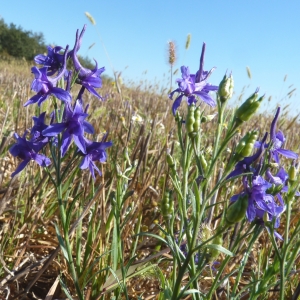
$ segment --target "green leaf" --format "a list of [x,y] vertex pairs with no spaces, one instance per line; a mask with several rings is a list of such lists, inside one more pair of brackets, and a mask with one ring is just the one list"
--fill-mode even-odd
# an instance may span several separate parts
[[53,224],[55,225],[55,228],[58,239],[60,246],[61,249],[64,256],[68,263],[69,263],[68,253],[67,252],[64,241],[61,235],[58,227],[57,224]]
[[73,299],[69,292],[67,287],[64,282],[63,282],[61,278],[59,278],[59,279],[61,286],[61,287],[68,299],[73,300]]
[[209,248],[214,249],[218,251],[223,252],[223,253],[232,257],[234,256],[234,253],[233,253],[220,245],[216,244],[209,244],[204,246],[207,248]]

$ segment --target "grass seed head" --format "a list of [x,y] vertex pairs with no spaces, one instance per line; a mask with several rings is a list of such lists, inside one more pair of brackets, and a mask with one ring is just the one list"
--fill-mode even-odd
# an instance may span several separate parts
[[176,55],[176,49],[175,42],[173,41],[169,41],[168,44],[168,61],[171,66],[173,66],[175,63],[177,58]]

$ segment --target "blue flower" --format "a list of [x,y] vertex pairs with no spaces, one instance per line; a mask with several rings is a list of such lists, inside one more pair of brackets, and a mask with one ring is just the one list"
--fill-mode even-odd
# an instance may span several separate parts
[[203,43],[202,51],[200,61],[200,67],[196,74],[190,74],[189,67],[183,66],[181,67],[182,79],[177,79],[176,81],[178,84],[179,88],[176,89],[169,94],[169,98],[172,99],[175,93],[179,93],[179,96],[175,100],[172,107],[172,111],[175,116],[177,110],[181,103],[183,97],[187,97],[186,98],[188,105],[190,105],[197,102],[196,96],[198,97],[203,101],[209,105],[213,107],[217,104],[215,101],[209,94],[210,91],[218,91],[219,87],[207,83],[207,80],[211,74],[213,72],[214,68],[209,71],[203,71],[205,47],[205,43]]
[[48,68],[47,71],[47,76],[51,76],[64,67],[64,54],[61,53],[61,50],[63,50],[63,48],[59,46],[53,47],[47,46],[48,53],[47,56],[40,54],[36,56],[35,56],[34,60],[36,63]]
[[251,168],[251,165],[258,160],[261,156],[264,150],[264,146],[263,146],[267,138],[267,135],[269,134],[266,133],[263,138],[261,142],[259,142],[260,147],[259,148],[257,152],[253,155],[245,158],[237,163],[234,170],[227,176],[227,179],[248,172],[253,172],[255,171],[254,168]]
[[50,95],[53,95],[59,99],[64,102],[71,102],[71,97],[70,93],[60,88],[56,87],[57,83],[64,75],[66,68],[66,60],[67,52],[68,46],[65,51],[63,68],[62,68],[57,76],[53,78],[47,76],[48,67],[44,67],[40,69],[36,67],[32,67],[32,73],[36,76],[32,83],[31,87],[37,94],[28,100],[24,105],[25,106],[35,103],[38,103],[39,107]]
[[[285,138],[283,132],[279,130],[279,131],[276,132],[276,127],[278,119],[280,112],[280,107],[278,107],[274,118],[271,124],[270,135],[270,142],[269,144],[265,144],[265,148],[269,148],[270,158],[273,158],[276,163],[280,162],[279,158],[279,154],[280,154],[288,158],[294,159],[298,159],[298,155],[294,152],[290,150],[283,149],[284,141],[285,143]],[[256,143],[256,147],[260,147],[260,143]]]
[[85,139],[83,135],[85,132],[93,134],[94,130],[93,126],[85,120],[87,118],[88,114],[83,111],[82,104],[79,100],[77,100],[74,109],[68,103],[65,107],[63,119],[63,122],[50,125],[41,133],[45,136],[56,136],[63,131],[62,138],[61,152],[62,156],[64,156],[73,139],[79,150],[86,154],[86,144]]
[[74,48],[72,52],[72,57],[74,65],[75,70],[77,74],[77,77],[76,82],[86,88],[87,90],[98,98],[102,100],[104,99],[99,95],[95,89],[96,88],[100,88],[102,85],[102,81],[100,77],[101,74],[105,71],[104,67],[98,69],[98,65],[96,59],[95,62],[95,68],[92,70],[84,68],[80,63],[76,54],[79,50],[81,44],[81,40],[86,28],[86,24],[80,34],[79,36],[78,31],[77,29],[76,36],[76,40]]
[[[271,183],[267,181],[259,175],[253,177],[251,188],[248,183],[246,178],[243,179],[244,190],[242,193],[232,196],[230,200],[235,202],[241,196],[247,194],[248,196],[248,207],[246,212],[246,216],[249,222],[256,220],[263,223],[263,218],[266,213],[269,220],[273,220],[275,217],[275,228],[279,228],[280,216],[285,210],[285,206],[283,203],[277,204],[274,197],[271,195],[266,193],[267,190],[272,187]],[[275,235],[280,238],[282,237],[277,233]]]
[[83,169],[89,168],[93,178],[95,179],[94,169],[98,172],[100,176],[102,175],[100,170],[97,167],[94,162],[96,161],[100,161],[102,163],[106,162],[107,158],[106,151],[107,148],[112,146],[112,142],[104,142],[105,136],[104,139],[100,142],[93,142],[86,139],[85,141],[86,143],[86,154],[82,153],[83,157],[84,156],[80,164],[80,168]]
[[41,142],[37,143],[31,142],[26,140],[25,135],[26,137],[26,133],[22,136],[24,137],[19,137],[17,133],[14,134],[14,135],[17,142],[13,144],[9,151],[14,157],[17,157],[23,160],[19,165],[15,171],[11,175],[11,177],[13,177],[17,174],[23,170],[30,161],[31,160],[33,160],[43,167],[50,165],[51,163],[50,159],[47,157],[38,153],[42,148],[45,145]]
[[45,119],[46,112],[42,112],[39,117],[33,117],[34,125],[31,130],[30,135],[31,133],[31,139],[29,139],[33,142],[42,142],[45,144],[47,144],[49,138],[44,136],[43,137],[42,131],[48,127],[49,126],[44,123]]

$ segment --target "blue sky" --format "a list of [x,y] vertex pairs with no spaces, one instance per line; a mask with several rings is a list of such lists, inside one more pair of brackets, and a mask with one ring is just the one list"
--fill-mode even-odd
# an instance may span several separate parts
[[[137,82],[141,79],[163,82],[163,74],[168,74],[169,68],[167,62],[167,42],[172,39],[176,42],[178,54],[177,68],[183,64],[189,66],[192,73],[197,71],[202,42],[206,42],[205,70],[217,67],[210,79],[210,83],[218,84],[227,70],[232,72],[235,82],[236,98],[244,86],[248,86],[246,95],[251,94],[259,86],[260,92],[268,97],[272,95],[271,107],[280,101],[282,106],[291,103],[294,114],[300,107],[298,94],[300,75],[300,38],[298,32],[300,25],[300,2],[296,0],[283,1],[279,0],[256,0],[226,1],[216,0],[206,1],[188,0],[184,1],[156,0],[112,0],[108,1],[100,0],[81,1],[77,0],[53,0],[49,2],[33,0],[3,0],[1,7],[0,14],[6,23],[14,23],[27,30],[44,33],[46,42],[62,46],[68,44],[73,47],[76,29],[81,29],[84,24],[88,25],[83,41],[80,54],[95,58],[100,66],[105,66],[108,75],[113,75],[98,35],[99,31],[115,70],[122,71],[123,81],[132,80]],[[192,35],[190,49],[185,53],[185,42],[188,33]],[[94,27],[84,15],[88,11],[98,23]],[[291,99],[283,99],[292,88],[298,88]],[[249,66],[252,74],[251,80],[247,77],[246,66]],[[89,51],[88,47],[94,43],[97,43]],[[282,81],[286,74],[288,79]],[[180,77],[179,72],[174,78]]]

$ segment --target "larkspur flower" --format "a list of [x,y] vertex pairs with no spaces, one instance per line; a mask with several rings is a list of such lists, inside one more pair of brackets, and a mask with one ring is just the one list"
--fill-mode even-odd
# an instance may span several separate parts
[[11,175],[11,177],[13,177],[24,169],[31,160],[33,160],[41,166],[43,167],[47,166],[51,164],[51,162],[49,158],[43,155],[37,153],[43,148],[44,144],[40,142],[35,143],[30,141],[27,141],[25,137],[26,137],[26,131],[23,137],[19,137],[17,133],[14,134],[15,138],[17,142],[14,144],[12,146],[9,150],[11,154],[12,155],[19,158],[23,160],[19,165],[15,171]]
[[[259,175],[253,177],[252,182],[252,186],[250,187],[245,176],[243,179],[244,190],[242,193],[232,196],[230,200],[233,202],[239,199],[240,196],[247,194],[248,196],[248,205],[246,213],[246,216],[249,222],[256,220],[263,223],[263,218],[266,213],[269,220],[273,220],[275,217],[275,228],[279,228],[280,216],[285,210],[285,204],[280,203],[280,205],[277,204],[274,197],[266,192],[270,188],[272,187],[272,184]],[[280,238],[282,237],[277,233],[275,235]]]
[[209,94],[210,91],[217,91],[219,87],[207,83],[207,80],[211,74],[213,72],[214,68],[209,71],[203,71],[205,47],[205,43],[203,43],[202,51],[200,61],[200,65],[199,69],[196,74],[190,74],[189,67],[183,66],[181,67],[182,79],[177,79],[176,81],[179,87],[173,91],[169,95],[169,97],[172,101],[174,93],[179,93],[179,96],[175,100],[172,107],[172,111],[175,116],[176,112],[182,101],[183,97],[187,97],[186,98],[188,105],[190,105],[197,102],[196,96],[198,97],[203,101],[209,105],[213,107],[217,104],[215,101]]
[[38,103],[39,107],[50,95],[53,95],[62,101],[67,103],[71,101],[71,97],[70,93],[66,91],[61,88],[56,87],[57,83],[64,75],[66,68],[66,60],[68,47],[66,47],[64,58],[64,63],[62,68],[57,76],[53,78],[47,76],[48,67],[44,67],[40,69],[36,67],[32,67],[32,73],[36,76],[32,83],[31,87],[37,94],[28,100],[24,105],[25,106],[35,103]]
[[270,135],[271,143],[270,153],[272,158],[274,159],[276,163],[279,163],[279,158],[278,154],[280,154],[288,158],[294,159],[298,159],[298,155],[294,152],[290,150],[287,150],[282,148],[284,144],[285,140],[285,138],[283,132],[279,130],[280,131],[276,132],[276,128],[277,122],[280,112],[280,107],[278,107],[274,118],[271,125]]
[[92,70],[84,68],[80,63],[76,54],[79,50],[81,44],[81,40],[86,28],[86,24],[79,35],[77,29],[76,36],[76,40],[74,48],[72,53],[72,57],[75,70],[77,74],[76,82],[86,88],[90,93],[94,95],[98,98],[102,100],[104,99],[99,95],[95,89],[96,88],[100,88],[102,85],[102,81],[100,77],[101,74],[105,71],[104,67],[98,69],[98,64],[96,60],[95,61],[95,68]]
[[[287,172],[285,171],[283,167],[280,167],[278,171],[275,175],[272,175],[270,169],[267,169],[266,173],[266,177],[270,183],[274,185],[279,188],[278,192],[276,195],[281,204],[284,205],[284,203],[281,193],[285,193],[288,192],[288,180],[289,176]],[[299,191],[296,191],[295,195],[298,196],[300,196],[300,195]]]
[[82,103],[77,99],[74,109],[68,103],[65,107],[63,119],[63,122],[50,125],[44,130],[42,131],[42,135],[52,137],[56,136],[63,131],[62,138],[61,152],[62,156],[64,156],[73,139],[75,143],[79,149],[82,153],[86,154],[86,144],[85,139],[83,135],[85,132],[93,134],[94,130],[93,126],[85,120],[87,118],[88,114],[83,111]]
[[261,142],[260,141],[260,146],[258,150],[254,155],[247,157],[244,158],[236,164],[235,168],[227,177],[227,179],[248,172],[253,172],[254,170],[255,169],[251,168],[251,165],[260,158],[264,150],[264,146],[263,146],[267,138],[268,134],[266,133],[263,138]]
[[[280,154],[288,158],[293,159],[297,159],[298,155],[294,152],[290,150],[283,149],[284,141],[285,143],[285,138],[283,132],[280,130],[276,132],[276,127],[280,112],[280,107],[278,107],[274,118],[271,124],[270,135],[270,143],[266,144],[265,143],[265,148],[269,148],[270,158],[272,158],[278,165],[280,161],[279,157],[279,153]],[[261,144],[262,143],[258,142],[257,142],[255,146],[260,148]]]
[[95,164],[94,162],[98,161],[102,163],[106,162],[107,158],[106,151],[107,148],[112,146],[112,142],[104,142],[105,136],[104,139],[100,142],[93,142],[86,139],[85,141],[86,145],[86,152],[85,154],[81,152],[82,153],[80,154],[84,156],[80,164],[80,168],[83,169],[89,168],[93,178],[95,179],[95,175],[94,170],[98,172],[101,177],[101,172]]
[[47,75],[50,76],[54,75],[56,72],[63,68],[64,64],[64,56],[65,55],[60,52],[64,49],[63,48],[59,46],[53,47],[47,46],[48,53],[47,55],[41,54],[38,55],[34,57],[34,61],[38,64],[42,65],[47,68]]
[[42,112],[39,117],[33,117],[34,125],[31,130],[30,135],[31,133],[31,141],[34,142],[44,142],[46,145],[49,139],[48,137],[43,136],[42,131],[48,127],[49,126],[45,124],[45,118],[46,112]]

